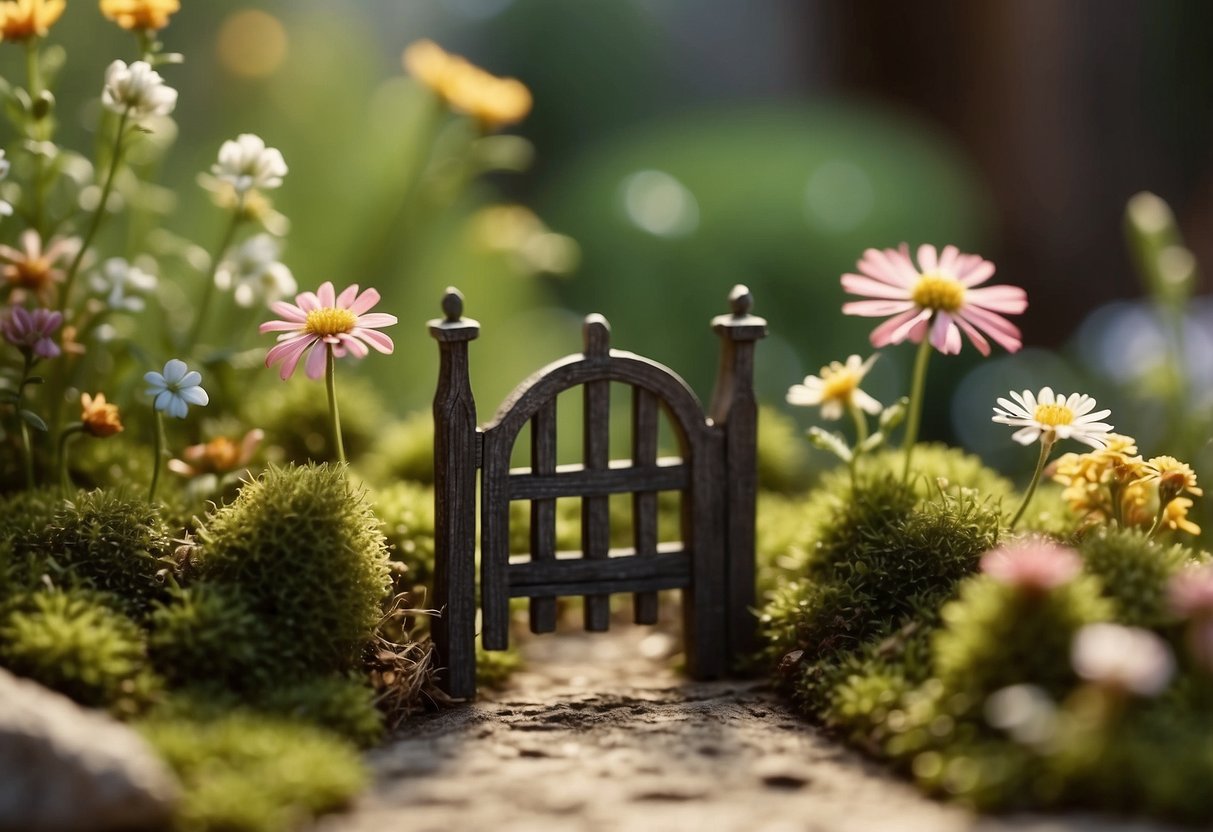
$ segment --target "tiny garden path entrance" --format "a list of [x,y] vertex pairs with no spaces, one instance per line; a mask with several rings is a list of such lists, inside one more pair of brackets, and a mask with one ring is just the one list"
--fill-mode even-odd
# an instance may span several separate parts
[[909,785],[828,738],[790,712],[778,696],[753,681],[688,682],[659,657],[666,645],[644,628],[623,628],[607,633],[538,637],[522,644],[528,663],[504,691],[486,692],[475,703],[424,717],[403,726],[396,738],[368,755],[376,782],[349,814],[326,818],[318,828],[328,832],[778,832],[1164,832],[1165,826],[1082,817],[1048,818],[981,818],[921,796]]

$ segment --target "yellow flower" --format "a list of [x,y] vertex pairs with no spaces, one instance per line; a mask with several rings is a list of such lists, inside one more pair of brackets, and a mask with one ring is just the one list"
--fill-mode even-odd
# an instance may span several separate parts
[[443,100],[451,109],[474,118],[486,132],[498,129],[521,121],[529,112],[533,102],[529,89],[517,79],[497,77],[461,57],[447,52],[431,40],[423,40],[411,44],[404,52],[403,63],[409,73]]
[[121,27],[128,30],[142,30],[151,31],[163,29],[168,25],[170,16],[180,10],[180,0],[100,0],[100,10],[104,16],[114,21]]
[[1160,456],[1149,459],[1142,467],[1142,481],[1157,483],[1160,492],[1164,497],[1168,495],[1172,498],[1186,492],[1195,496],[1203,496],[1203,490],[1198,487],[1195,473],[1190,466],[1170,456]]
[[0,4],[0,40],[22,41],[34,37],[43,37],[48,33],[49,29],[61,16],[66,6],[66,0],[6,0]]
[[1118,496],[1121,518],[1126,525],[1137,525],[1150,522],[1154,517],[1150,509],[1152,497],[1151,490],[1143,485],[1144,464],[1137,452],[1135,440],[1130,437],[1117,434],[1108,434],[1105,438],[1108,443],[1107,447],[1084,454],[1066,453],[1051,466],[1052,479],[1065,487],[1062,494],[1072,511],[1091,521],[1106,521],[1117,516],[1112,502]]
[[1200,535],[1201,529],[1197,524],[1187,519],[1188,510],[1193,506],[1193,500],[1183,497],[1179,497],[1170,501],[1164,510],[1162,521],[1169,528],[1183,531],[1193,535]]
[[117,405],[107,402],[104,393],[98,393],[95,398],[84,392],[81,396],[81,420],[83,431],[92,436],[102,438],[108,437],[124,429],[121,422]]

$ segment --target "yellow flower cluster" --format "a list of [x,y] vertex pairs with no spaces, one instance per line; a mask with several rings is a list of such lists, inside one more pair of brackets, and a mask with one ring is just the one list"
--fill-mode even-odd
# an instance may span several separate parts
[[486,132],[498,129],[520,121],[531,111],[532,97],[527,87],[517,79],[496,77],[459,56],[447,52],[431,40],[423,40],[411,44],[404,52],[403,61],[405,68],[411,75],[441,98],[452,109],[476,119]]
[[1170,456],[1161,456],[1143,460],[1132,437],[1108,434],[1108,447],[1083,454],[1068,453],[1059,458],[1052,467],[1053,480],[1065,486],[1063,496],[1070,508],[1087,522],[1113,522],[1124,527],[1145,526],[1155,529],[1164,527],[1197,535],[1201,529],[1186,516],[1194,502],[1184,495],[1200,496],[1204,493],[1197,485],[1196,475],[1188,465]]
[[34,37],[45,37],[49,29],[62,15],[66,6],[66,0],[6,0],[0,4],[0,40],[22,41]]
[[115,22],[124,29],[152,31],[163,29],[168,25],[170,16],[180,10],[180,0],[100,0],[100,8],[103,15]]

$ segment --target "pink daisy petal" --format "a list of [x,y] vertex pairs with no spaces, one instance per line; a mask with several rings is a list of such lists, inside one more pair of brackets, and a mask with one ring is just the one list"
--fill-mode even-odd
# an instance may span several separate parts
[[973,261],[960,267],[957,277],[964,286],[969,287],[976,286],[988,280],[995,272],[994,264],[979,257],[973,256]]
[[280,344],[273,348],[267,356],[266,363],[267,367],[279,360],[283,362],[280,372],[280,379],[285,380],[289,379],[294,372],[303,353],[316,342],[314,338],[301,338],[294,341]]
[[929,311],[914,308],[894,316],[880,325],[871,332],[870,340],[875,347],[881,347],[900,342],[905,339],[906,330],[912,327],[921,319],[930,315]]
[[369,350],[365,344],[351,333],[346,333],[338,336],[341,345],[346,348],[357,358],[363,358],[368,354]]
[[864,300],[845,303],[842,310],[845,314],[867,317],[879,317],[911,310],[916,308],[912,302],[908,301],[882,300]]
[[306,322],[306,312],[298,306],[284,301],[275,301],[270,304],[271,310],[286,320],[301,323]]
[[909,288],[917,278],[917,271],[904,251],[892,250],[867,249],[857,265],[863,274],[894,286]]
[[872,278],[853,274],[842,275],[841,284],[844,290],[852,294],[881,299],[894,299],[903,300],[908,298],[909,291],[904,287],[891,285]]
[[259,325],[259,332],[263,334],[276,331],[300,331],[300,326],[299,322],[286,321],[282,320],[276,320],[263,323]]
[[359,284],[352,284],[340,293],[336,300],[336,307],[341,308],[350,309],[351,305],[358,293]]
[[1002,317],[993,313],[974,306],[963,308],[960,315],[1009,352],[1016,352],[1021,348],[1022,343],[1019,329]]
[[361,316],[379,302],[380,298],[380,294],[373,288],[368,288],[361,296],[355,299],[349,309],[355,314]]
[[923,244],[919,246],[917,253],[918,264],[922,273],[932,273],[937,271],[938,266],[937,253],[935,247],[929,244]]
[[[316,380],[324,376],[328,350],[326,346],[317,344],[307,356],[305,367],[305,373],[309,379]],[[332,292],[330,283],[330,294]]]
[[296,296],[296,303],[301,310],[305,313],[319,309],[322,305],[316,293],[308,291],[300,294]]
[[359,315],[357,325],[363,328],[372,327],[376,328],[393,325],[398,322],[396,316],[386,313],[368,313]]
[[324,281],[317,291],[316,296],[321,307],[329,308],[333,308],[335,303],[335,292],[334,287],[331,281]]
[[930,336],[931,344],[943,354],[958,354],[962,344],[959,330],[953,321],[952,316],[943,312],[936,314]]
[[915,344],[919,344],[927,335],[930,325],[930,317],[926,316],[914,323],[906,334],[905,339]]
[[394,350],[394,342],[389,336],[376,330],[357,328],[351,333],[361,339],[380,352],[386,354],[391,354]]
[[957,262],[960,256],[959,249],[953,245],[946,245],[939,256],[938,267],[940,272],[950,275],[955,275],[956,271]]
[[1026,293],[1022,288],[1011,286],[992,286],[982,288],[966,290],[966,301],[994,312],[1009,314],[1021,314],[1027,307],[1027,298]]
[[988,342],[975,327],[963,318],[959,316],[955,318],[956,323],[983,357],[987,357],[991,354],[991,349]]

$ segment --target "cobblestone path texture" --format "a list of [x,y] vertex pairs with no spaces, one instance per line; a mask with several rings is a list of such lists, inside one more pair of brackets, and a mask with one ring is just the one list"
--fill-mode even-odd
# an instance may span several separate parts
[[582,832],[1045,832],[1165,832],[1161,825],[1086,817],[981,818],[926,798],[878,766],[825,737],[790,712],[776,695],[755,682],[689,683],[662,662],[671,645],[667,636],[629,628],[616,633],[549,636],[527,643],[528,670],[516,674],[507,690],[483,696],[474,704],[423,717],[403,728],[398,737],[370,754],[376,783],[350,813],[325,819],[318,827],[325,832]]

